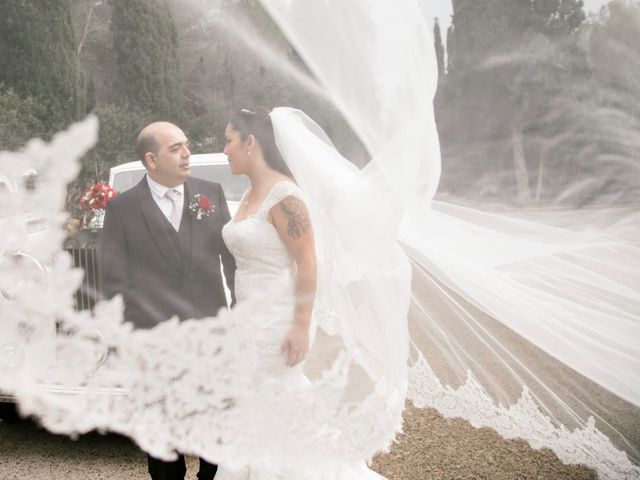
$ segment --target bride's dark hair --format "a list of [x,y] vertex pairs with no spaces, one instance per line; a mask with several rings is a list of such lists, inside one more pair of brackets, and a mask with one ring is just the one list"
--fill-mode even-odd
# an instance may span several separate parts
[[254,107],[250,109],[243,109],[233,113],[230,117],[229,123],[235,130],[239,132],[241,140],[245,141],[249,135],[253,135],[261,147],[264,158],[268,165],[273,169],[293,179],[293,175],[287,166],[275,142],[274,132],[270,116],[270,110],[265,107]]

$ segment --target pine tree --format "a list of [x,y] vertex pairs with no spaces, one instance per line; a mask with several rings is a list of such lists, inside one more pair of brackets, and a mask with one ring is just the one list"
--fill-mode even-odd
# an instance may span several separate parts
[[72,23],[70,4],[69,0],[58,0],[54,2],[45,0],[26,1],[3,1],[3,13],[0,18],[0,83],[6,88],[11,88],[20,98],[32,98],[41,103],[43,116],[40,120],[45,131],[33,131],[33,135],[44,136],[64,128],[70,123],[79,119],[84,115],[84,80],[75,54],[76,44]]
[[171,10],[164,0],[112,0],[112,26],[114,46],[116,57],[116,77],[114,81],[114,92],[117,99],[127,105],[130,110],[151,113],[153,118],[178,121],[183,113],[183,105],[181,88],[180,65],[178,54],[178,38]]

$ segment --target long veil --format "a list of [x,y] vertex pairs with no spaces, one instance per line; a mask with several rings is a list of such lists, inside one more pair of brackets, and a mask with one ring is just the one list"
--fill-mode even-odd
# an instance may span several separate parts
[[[70,300],[80,278],[64,255],[57,255],[64,185],[77,170],[67,159],[89,149],[97,131],[94,118],[56,137],[49,146],[34,141],[22,152],[3,155],[0,165],[11,182],[18,181],[26,163],[36,167],[46,181],[27,192],[0,192],[7,235],[0,237],[0,282],[12,301],[0,303],[1,313],[15,328],[3,324],[2,334],[30,337],[29,349],[3,351],[1,389],[19,396],[22,412],[37,415],[50,430],[73,435],[97,428],[127,434],[153,455],[169,459],[176,450],[238,465],[252,461],[269,466],[304,462],[312,471],[327,459],[362,460],[387,447],[400,427],[404,395],[418,407],[434,407],[445,415],[466,418],[476,426],[490,426],[507,438],[522,437],[538,448],[551,448],[564,462],[583,463],[596,469],[602,478],[639,478],[640,332],[638,217],[634,209],[612,205],[600,210],[504,211],[434,199],[441,173],[439,142],[433,107],[438,75],[432,40],[417,1],[262,0],[265,7],[367,149],[372,160],[362,170],[347,164],[315,122],[296,110],[275,109],[272,115],[281,148],[310,203],[315,223],[329,226],[319,231],[322,288],[318,293],[318,321],[321,331],[309,361],[310,388],[257,397],[249,388],[255,326],[270,312],[264,296],[210,320],[166,323],[151,331],[132,331],[123,323],[120,300],[100,303],[92,314],[74,312]],[[19,215],[35,204],[56,236],[28,236]],[[43,287],[40,270],[24,260],[22,246],[40,263],[51,263]],[[56,331],[65,333],[52,345],[47,334]],[[76,388],[76,395],[57,395],[64,388]],[[215,388],[210,388],[211,375],[220,376]],[[157,358],[173,358],[170,366]],[[42,368],[54,361],[57,369]]]
[[[507,438],[526,438],[535,448],[551,448],[564,462],[589,464],[605,479],[640,475],[636,462],[640,457],[638,432],[640,355],[640,282],[637,239],[638,219],[635,207],[610,205],[608,209],[588,209],[496,212],[486,207],[471,207],[433,199],[440,173],[440,150],[432,109],[437,82],[436,61],[431,39],[417,3],[390,4],[383,2],[282,2],[265,0],[265,5],[367,147],[372,160],[361,172],[384,192],[390,192],[401,224],[397,235],[413,265],[411,324],[412,366],[408,398],[420,407],[433,406],[446,415],[467,418],[476,426],[490,426]],[[595,178],[604,174],[599,165],[582,166]],[[334,55],[341,48],[349,50],[343,65]]]

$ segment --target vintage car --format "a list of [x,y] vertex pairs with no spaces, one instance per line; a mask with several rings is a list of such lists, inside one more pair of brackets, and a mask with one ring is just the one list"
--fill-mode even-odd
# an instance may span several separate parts
[[[42,322],[34,329],[22,318],[17,318],[11,304],[17,300],[25,290],[42,292],[48,287],[47,268],[33,255],[29,253],[40,242],[48,237],[48,225],[41,211],[20,208],[16,209],[16,195],[20,190],[27,191],[32,189],[36,172],[30,169],[15,181],[0,173],[0,231],[3,235],[3,248],[0,248],[0,266],[6,273],[18,270],[23,274],[17,280],[10,275],[3,276],[4,281],[0,282],[0,347],[0,366],[6,368],[19,367],[27,351],[26,338],[55,335],[55,320]],[[0,391],[0,418],[16,418],[13,397]],[[15,211],[22,211],[17,216]]]

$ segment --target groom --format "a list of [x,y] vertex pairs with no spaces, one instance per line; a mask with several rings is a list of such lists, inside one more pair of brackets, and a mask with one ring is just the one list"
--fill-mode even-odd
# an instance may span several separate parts
[[[220,308],[227,306],[221,271],[221,262],[228,287],[233,293],[235,263],[221,236],[222,226],[231,219],[222,188],[219,184],[190,177],[188,140],[180,128],[168,122],[156,122],[145,127],[138,136],[137,152],[147,171],[146,176],[133,188],[121,194],[108,203],[100,244],[100,261],[104,294],[108,299],[120,293],[125,301],[124,319],[138,328],[151,328],[173,316],[183,319],[215,316]],[[184,456],[180,455],[177,461],[165,462],[148,456],[149,472],[153,480],[183,480],[186,472]],[[199,480],[212,480],[218,467],[200,459]]]

